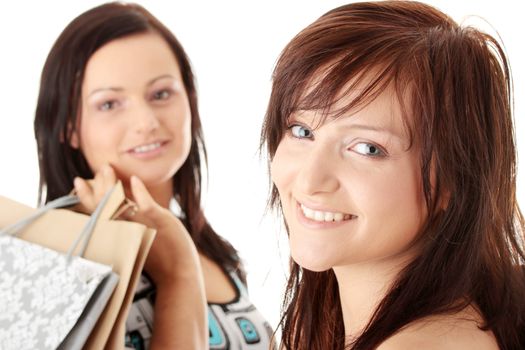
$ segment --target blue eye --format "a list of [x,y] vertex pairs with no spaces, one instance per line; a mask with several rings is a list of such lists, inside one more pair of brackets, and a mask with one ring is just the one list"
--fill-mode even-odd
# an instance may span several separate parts
[[301,139],[306,138],[310,139],[313,138],[313,134],[311,130],[301,125],[297,124],[290,126],[290,130],[293,137]]
[[352,147],[353,148],[351,149],[360,154],[371,157],[382,157],[386,156],[386,153],[379,147],[373,144],[369,143],[361,142]]

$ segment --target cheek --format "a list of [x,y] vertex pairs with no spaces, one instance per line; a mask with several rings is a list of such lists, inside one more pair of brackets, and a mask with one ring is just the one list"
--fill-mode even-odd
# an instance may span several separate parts
[[188,111],[188,115],[183,116],[179,114],[177,118],[173,118],[173,113],[168,117],[166,123],[164,125],[170,134],[174,141],[175,152],[174,156],[176,156],[180,161],[182,165],[187,158],[190,152],[191,148],[192,137],[191,130],[191,116]]
[[382,181],[378,181],[376,187],[370,190],[375,194],[369,198],[374,199],[374,203],[369,200],[368,205],[375,210],[376,217],[383,218],[383,223],[387,223],[393,232],[405,232],[408,236],[412,237],[418,232],[426,217],[426,208],[420,178],[419,169],[412,167],[399,167],[398,171],[392,172],[389,177],[384,177]]
[[426,209],[420,178],[420,171],[416,164],[408,161],[394,163],[388,167],[365,172],[351,171],[352,175],[348,179],[346,186],[349,196],[356,205],[361,215],[367,219],[368,224],[379,230],[387,229],[404,228],[408,231],[417,231],[424,221]]
[[83,122],[80,124],[80,149],[93,171],[96,172],[102,164],[111,160],[110,153],[118,151],[119,128],[114,125],[108,125],[108,123]]
[[160,117],[163,121],[164,126],[172,132],[177,139],[189,147],[191,143],[191,128],[192,122],[191,111],[187,101],[184,103],[178,103],[173,105],[169,108],[161,112]]
[[188,149],[190,148],[191,144],[191,123],[192,125],[191,115],[188,110],[188,115],[184,119],[182,124],[180,128],[182,134],[182,138],[185,142]]
[[288,188],[292,182],[294,172],[292,166],[294,163],[291,158],[293,158],[288,154],[282,142],[278,147],[274,156],[271,163],[270,169],[270,173],[271,179],[277,188],[282,198],[287,188]]
[[399,204],[399,208],[405,212],[405,215],[410,216],[415,223],[419,226],[423,222],[426,215],[426,208],[422,186],[421,176],[419,167],[414,165],[411,167],[407,167],[407,171],[401,171],[397,173],[393,180],[397,185],[394,195]]

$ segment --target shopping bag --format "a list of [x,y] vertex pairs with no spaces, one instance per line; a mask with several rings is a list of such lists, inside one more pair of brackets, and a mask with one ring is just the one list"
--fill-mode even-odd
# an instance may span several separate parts
[[[0,323],[0,348],[8,350],[37,349],[81,349],[95,325],[118,282],[118,276],[109,266],[90,261],[82,258],[101,211],[110,195],[109,191],[102,200],[67,253],[63,253],[17,238],[17,234],[48,211],[73,204],[79,200],[76,196],[65,196],[49,203],[31,215],[14,224],[0,230]],[[76,254],[72,253],[79,244],[82,244],[80,252]]]
[[[101,213],[97,224],[85,249],[84,258],[112,267],[114,272],[119,275],[119,281],[108,303],[85,344],[84,349],[122,349],[125,330],[125,320],[131,304],[135,288],[151,245],[155,235],[155,231],[143,225],[136,223],[111,219],[125,201],[125,195],[120,181],[115,187]],[[41,245],[60,252],[66,252],[76,238],[70,233],[83,228],[89,217],[83,214],[77,213],[70,210],[58,209],[48,212],[25,229],[22,238],[27,241]],[[34,209],[0,196],[0,228],[5,227],[34,212]],[[40,232],[50,232],[50,235],[41,235]]]

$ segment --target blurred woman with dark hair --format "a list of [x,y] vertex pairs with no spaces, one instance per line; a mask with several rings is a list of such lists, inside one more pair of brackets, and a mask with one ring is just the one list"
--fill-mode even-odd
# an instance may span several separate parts
[[418,2],[386,1],[348,4],[328,12],[299,33],[284,49],[274,71],[272,92],[261,137],[270,157],[273,186],[271,204],[282,211],[289,236],[292,260],[282,320],[283,348],[290,349],[525,349],[525,327],[524,220],[516,200],[516,154],[512,115],[511,82],[508,63],[500,44],[490,36],[471,27],[461,27],[448,16],[430,6]]
[[167,349],[269,349],[271,330],[247,296],[244,271],[236,250],[213,230],[201,209],[201,165],[207,161],[198,108],[195,80],[189,60],[182,46],[171,32],[149,12],[139,5],[116,2],[95,7],[75,18],[63,31],[53,46],[44,66],[34,124],[40,165],[40,201],[44,203],[66,194],[75,188],[86,211],[92,211],[103,195],[117,180],[121,180],[128,196],[137,202],[138,212],[126,219],[144,223],[158,231],[150,251],[126,324],[126,345],[136,349],[156,348]]

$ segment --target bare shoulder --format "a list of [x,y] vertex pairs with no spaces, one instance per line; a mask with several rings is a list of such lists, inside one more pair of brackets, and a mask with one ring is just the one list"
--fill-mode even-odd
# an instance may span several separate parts
[[388,339],[379,346],[378,350],[424,349],[433,350],[455,350],[466,349],[489,350],[498,350],[499,348],[495,337],[491,331],[484,331],[478,328],[482,323],[482,319],[477,311],[472,307],[468,307],[455,315],[449,315],[431,316],[415,322],[409,325]]

